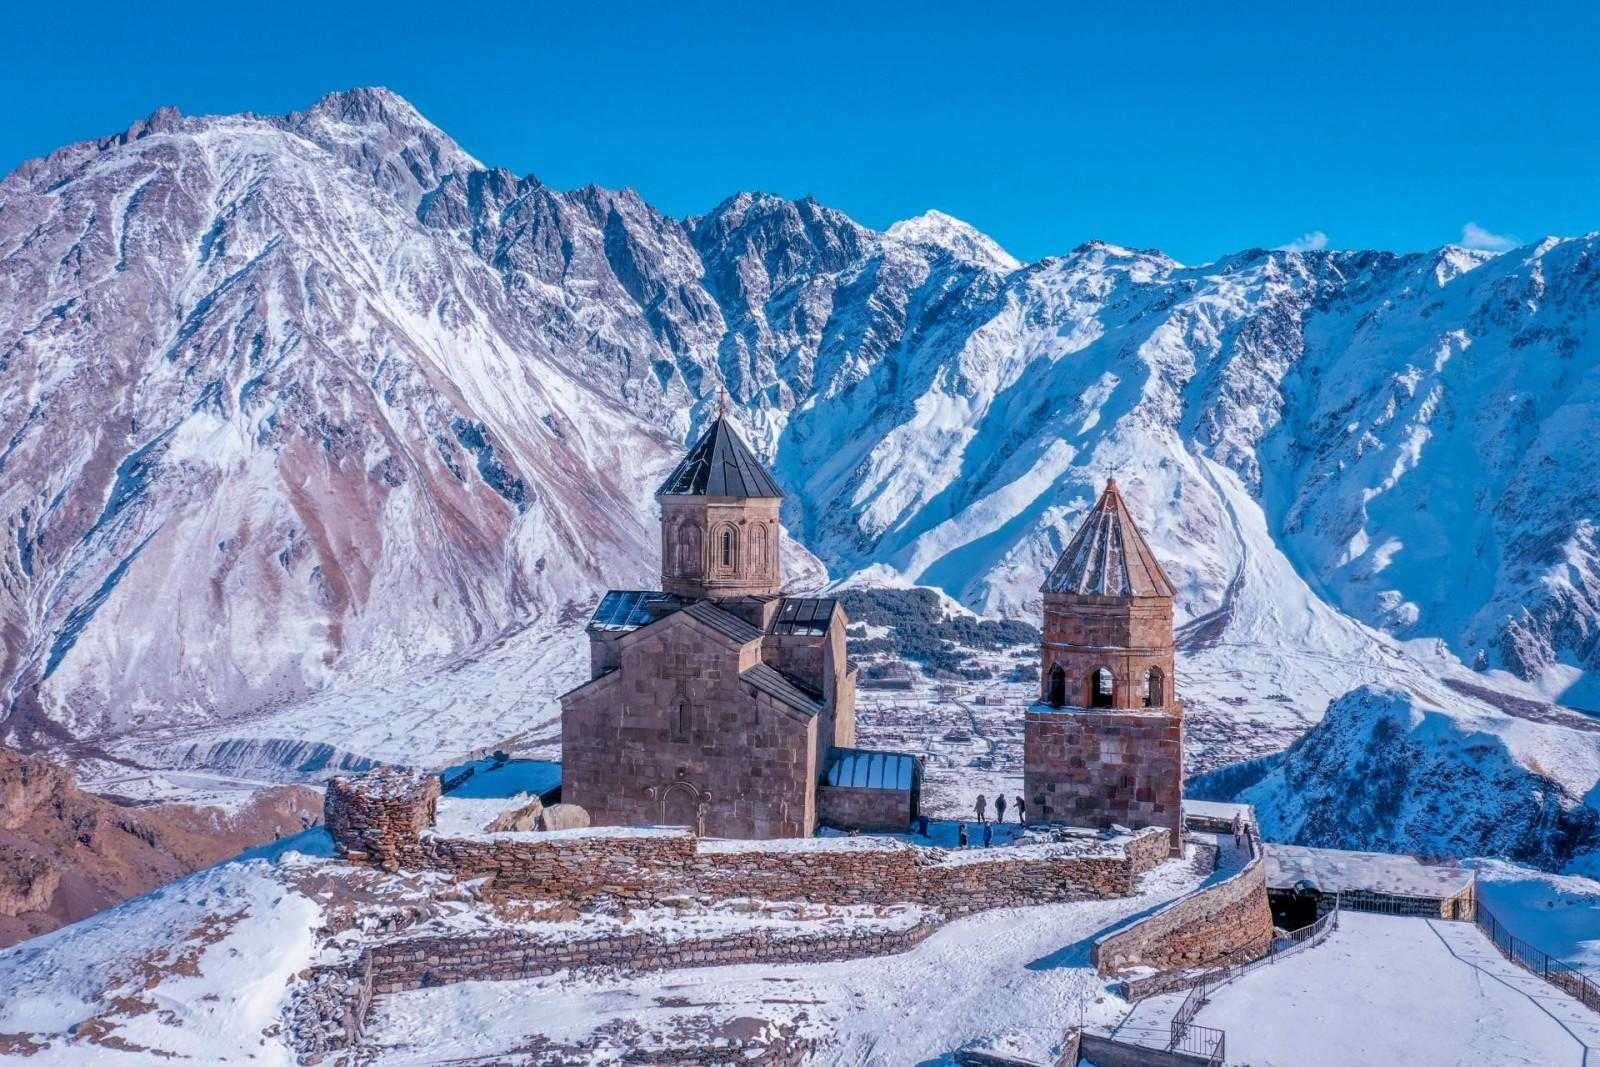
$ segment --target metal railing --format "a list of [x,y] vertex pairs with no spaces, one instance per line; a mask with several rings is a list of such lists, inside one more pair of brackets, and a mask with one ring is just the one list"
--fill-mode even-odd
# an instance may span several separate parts
[[1180,1037],[1167,1047],[1170,1051],[1206,1057],[1208,1065],[1221,1065],[1225,1063],[1225,1034],[1223,1030],[1187,1023]]
[[[1258,958],[1231,964],[1207,976],[1204,980],[1192,987],[1170,1023],[1169,1050],[1188,1052],[1212,1057],[1213,1062],[1221,1065],[1225,1040],[1224,1032],[1196,1025],[1191,1021],[1208,999],[1211,991],[1261,966],[1269,965],[1321,942],[1330,933],[1338,927],[1340,904],[1337,896],[1333,909],[1311,924],[1274,940],[1270,952]],[[1197,1039],[1191,1035],[1198,1031],[1202,1035]],[[1214,1042],[1215,1049],[1206,1042]]]
[[1540,977],[1594,1011],[1600,1012],[1600,978],[1550,956],[1542,950],[1511,933],[1481,901],[1477,902],[1475,924],[1505,958]]

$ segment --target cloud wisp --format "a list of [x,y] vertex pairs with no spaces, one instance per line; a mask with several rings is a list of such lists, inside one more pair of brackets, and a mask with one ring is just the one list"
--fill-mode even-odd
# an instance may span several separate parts
[[1517,247],[1521,242],[1515,236],[1495,233],[1474,222],[1470,221],[1463,226],[1459,243],[1464,247],[1470,249],[1501,252]]
[[1306,233],[1294,240],[1279,246],[1276,250],[1283,251],[1300,252],[1322,250],[1327,248],[1329,239],[1325,231],[1315,230]]

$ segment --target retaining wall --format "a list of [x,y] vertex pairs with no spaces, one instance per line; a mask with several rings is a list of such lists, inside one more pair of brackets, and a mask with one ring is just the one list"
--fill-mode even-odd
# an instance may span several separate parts
[[1124,928],[1098,939],[1093,950],[1093,960],[1100,974],[1114,976],[1136,968],[1153,968],[1162,971],[1202,967],[1226,957],[1254,958],[1270,950],[1274,929],[1268,902],[1263,854],[1252,833],[1246,834],[1252,854],[1245,866],[1226,878],[1175,901]]

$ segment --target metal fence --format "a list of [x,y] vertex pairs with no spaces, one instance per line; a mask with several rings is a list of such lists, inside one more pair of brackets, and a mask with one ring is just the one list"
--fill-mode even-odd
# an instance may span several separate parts
[[1480,900],[1477,905],[1475,922],[1478,928],[1505,957],[1576,999],[1592,1010],[1600,1012],[1600,979],[1577,968],[1551,957],[1545,952],[1511,933]]
[[1210,991],[1258,967],[1269,965],[1321,942],[1331,932],[1337,928],[1340,908],[1337,896],[1333,909],[1311,924],[1275,940],[1269,953],[1258,958],[1229,965],[1211,974],[1192,988],[1175,1014],[1170,1025],[1169,1049],[1208,1056],[1213,1064],[1224,1063],[1225,1035],[1222,1031],[1200,1026],[1191,1021],[1208,999]]

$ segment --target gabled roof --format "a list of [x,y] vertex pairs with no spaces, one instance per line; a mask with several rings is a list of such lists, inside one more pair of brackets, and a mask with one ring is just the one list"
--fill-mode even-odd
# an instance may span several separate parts
[[741,679],[768,695],[794,709],[813,716],[820,714],[823,708],[818,698],[775,669],[763,663],[755,665],[740,673]]
[[783,494],[775,482],[739,436],[725,416],[719,414],[657,491],[657,496],[705,496],[743,498],[781,498]]
[[739,617],[728,612],[709,601],[702,600],[690,604],[682,609],[682,613],[698,620],[724,636],[742,645],[758,639],[762,636],[762,631]]
[[1113,479],[1108,479],[1105,490],[1057,561],[1043,587],[1043,591],[1107,597],[1173,597],[1173,588],[1135,523]]

